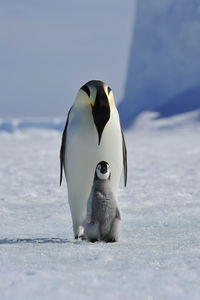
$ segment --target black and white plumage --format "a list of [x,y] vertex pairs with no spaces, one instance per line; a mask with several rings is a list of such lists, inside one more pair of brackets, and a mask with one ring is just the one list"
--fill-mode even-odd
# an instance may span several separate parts
[[99,240],[107,242],[114,242],[118,241],[120,237],[121,227],[121,221],[120,212],[118,207],[116,198],[112,192],[110,183],[111,177],[111,172],[108,162],[102,161],[96,167],[94,180],[91,192],[88,200],[87,209],[87,219],[85,229],[85,235],[88,240],[92,242]]
[[68,189],[68,198],[72,217],[74,234],[75,238],[83,237],[86,218],[86,214],[87,202],[91,189],[93,183],[94,171],[98,162],[104,160],[108,162],[112,170],[111,186],[116,198],[117,196],[120,179],[123,167],[124,167],[124,180],[125,186],[127,179],[127,166],[126,147],[118,113],[111,88],[102,81],[92,80],[83,85],[78,92],[75,101],[68,114],[66,124],[63,132],[62,141],[60,152],[60,184],[62,181],[62,174],[64,168]]

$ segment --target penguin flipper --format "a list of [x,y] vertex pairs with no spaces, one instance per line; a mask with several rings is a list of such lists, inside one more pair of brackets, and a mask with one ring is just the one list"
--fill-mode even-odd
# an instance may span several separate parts
[[124,176],[124,186],[126,186],[127,182],[127,151],[125,141],[124,135],[123,133],[122,128],[121,126],[122,141],[122,146],[123,156],[123,160]]
[[60,186],[62,183],[63,167],[64,167],[65,155],[66,142],[67,136],[67,130],[69,121],[69,117],[71,110],[73,106],[72,106],[69,111],[68,114],[64,130],[62,135],[62,139],[60,151]]

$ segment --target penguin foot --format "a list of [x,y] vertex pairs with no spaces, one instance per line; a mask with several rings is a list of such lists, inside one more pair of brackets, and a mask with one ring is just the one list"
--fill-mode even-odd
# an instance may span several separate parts
[[110,238],[105,240],[106,243],[111,243],[116,242],[118,241],[114,238]]
[[73,225],[74,234],[74,238],[76,239],[80,239],[84,240],[85,238],[84,231],[84,227],[81,225],[77,226]]
[[103,237],[102,238],[103,241],[107,243],[113,243],[118,241],[117,237],[115,236],[113,236],[109,234]]
[[94,243],[98,241],[98,239],[93,239],[95,238],[88,240],[92,243]]
[[82,240],[86,240],[86,237],[83,235],[79,236],[77,235],[73,238],[75,238],[75,240],[81,239]]

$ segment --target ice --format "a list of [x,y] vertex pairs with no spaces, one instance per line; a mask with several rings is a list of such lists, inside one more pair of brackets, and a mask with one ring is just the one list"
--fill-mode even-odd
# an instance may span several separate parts
[[0,299],[146,299],[189,299],[199,299],[200,295],[199,279],[200,275],[200,183],[200,141],[199,136],[200,124],[196,121],[197,115],[189,114],[167,119],[156,119],[155,115],[147,113],[141,116],[125,134],[128,151],[128,186],[124,190],[122,181],[119,193],[119,204],[122,214],[122,236],[120,242],[111,244],[100,242],[92,244],[86,241],[74,241],[70,214],[67,198],[67,191],[65,183],[59,188],[59,150],[61,139],[61,131],[29,128],[18,129],[11,133],[0,130],[0,218],[1,222],[0,233]]
[[161,0],[137,0],[136,19],[132,33],[132,41],[125,85],[123,101],[119,104],[119,108],[122,118],[123,124],[127,126],[131,124],[136,115],[147,110],[158,111],[165,115],[170,115],[193,110],[200,107],[200,61],[199,57],[200,39],[200,8],[199,1],[195,0]]

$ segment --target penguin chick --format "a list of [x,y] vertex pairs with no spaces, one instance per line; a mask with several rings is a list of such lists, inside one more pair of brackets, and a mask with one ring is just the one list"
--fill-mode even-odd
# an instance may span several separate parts
[[111,177],[111,172],[109,164],[104,161],[100,161],[97,166],[95,172],[94,180],[91,192],[88,200],[87,209],[87,220],[85,228],[85,233],[86,237],[89,241],[94,242],[98,240],[102,240],[106,242],[114,242],[118,241],[120,237],[121,225],[121,218],[119,209],[117,203],[117,201],[113,193],[112,193],[110,181]]

